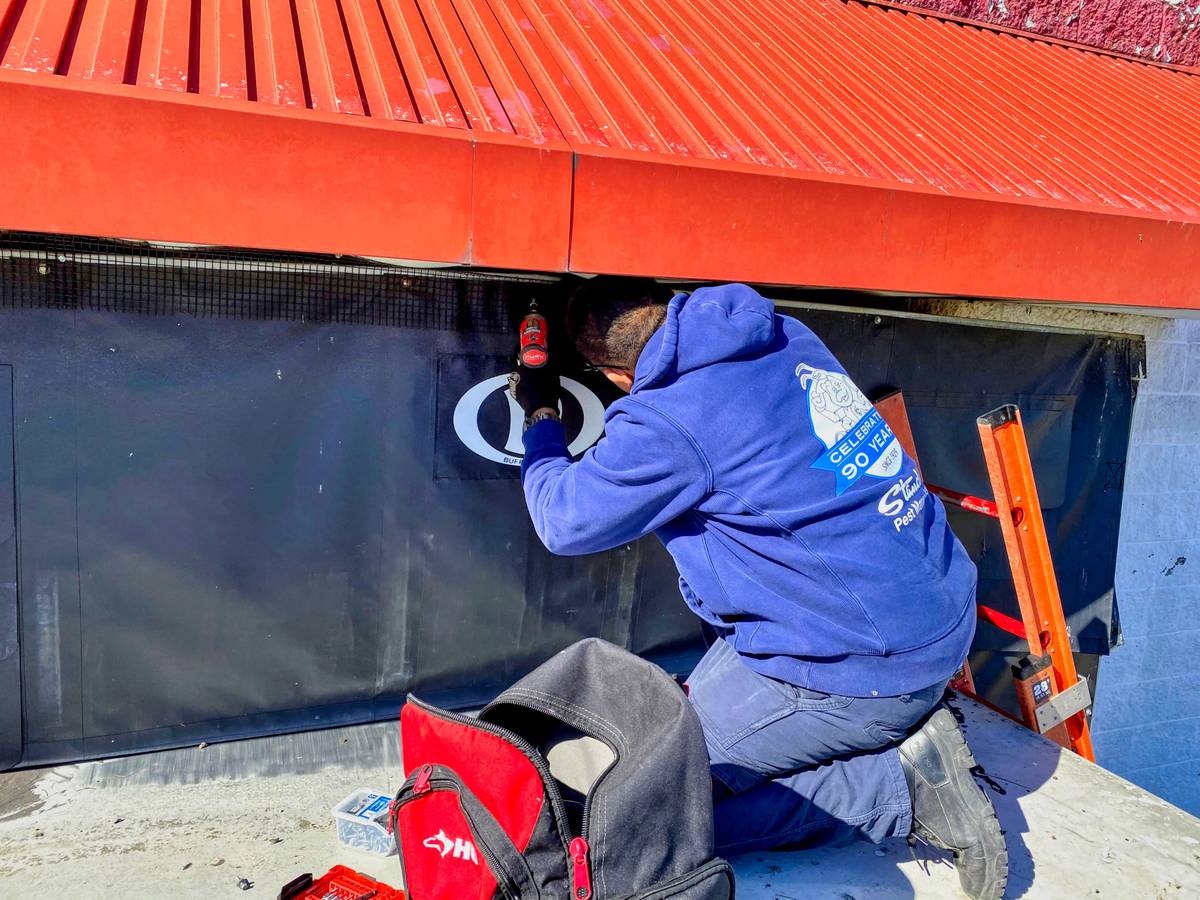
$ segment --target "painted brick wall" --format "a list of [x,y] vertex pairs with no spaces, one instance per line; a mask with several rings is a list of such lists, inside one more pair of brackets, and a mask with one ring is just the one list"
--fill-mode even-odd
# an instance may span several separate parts
[[1193,66],[1200,65],[1200,0],[900,0],[905,4],[1026,31],[1033,32],[1158,61]]
[[1135,409],[1125,479],[1116,579],[1125,643],[1101,661],[1093,720],[1093,734],[1099,764],[1194,814],[1200,816],[1200,480],[1197,476],[1197,456],[1200,451],[1200,319],[1173,319],[995,302],[925,301],[919,311],[955,316],[1032,324],[1142,334],[1147,338],[1147,378],[1142,381]]

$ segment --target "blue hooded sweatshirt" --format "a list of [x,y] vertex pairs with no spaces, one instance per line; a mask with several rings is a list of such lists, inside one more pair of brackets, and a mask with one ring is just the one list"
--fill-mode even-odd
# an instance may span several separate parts
[[607,409],[604,438],[573,464],[560,422],[548,419],[527,430],[521,480],[536,532],[551,552],[570,555],[602,551],[655,532],[677,563],[684,601],[724,635],[748,665],[764,675],[822,692],[857,697],[909,693],[949,677],[965,659],[974,633],[975,567],[949,527],[941,501],[929,493],[890,429],[820,340],[802,322],[775,314],[773,304],[744,285],[726,285],[677,296],[638,359],[631,392]]

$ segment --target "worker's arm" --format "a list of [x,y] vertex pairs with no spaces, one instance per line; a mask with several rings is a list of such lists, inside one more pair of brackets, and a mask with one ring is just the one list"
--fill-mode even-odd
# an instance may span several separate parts
[[522,480],[527,503],[537,535],[551,552],[570,556],[607,550],[647,534],[695,506],[711,489],[711,472],[694,443],[676,423],[637,400],[625,399],[608,417],[605,436],[576,463],[571,463],[563,427],[556,418],[539,422],[525,431],[525,455],[522,465]]

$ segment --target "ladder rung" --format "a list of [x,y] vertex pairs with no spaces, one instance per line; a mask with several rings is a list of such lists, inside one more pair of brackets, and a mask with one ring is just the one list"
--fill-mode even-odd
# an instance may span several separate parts
[[998,508],[994,502],[986,499],[966,494],[942,487],[927,483],[926,487],[933,493],[944,501],[968,511],[995,518],[999,517]]
[[[1006,632],[1023,639],[1027,639],[1027,631],[1022,621],[979,603],[977,609],[979,618]],[[1040,648],[1030,648],[1035,652],[1040,652]]]

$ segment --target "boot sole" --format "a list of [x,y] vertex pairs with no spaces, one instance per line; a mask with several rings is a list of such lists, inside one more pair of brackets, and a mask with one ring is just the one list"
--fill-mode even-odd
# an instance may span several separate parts
[[952,714],[941,705],[930,718],[929,724],[954,745],[952,756],[955,763],[950,775],[960,796],[964,798],[968,809],[982,824],[978,842],[966,851],[955,852],[956,859],[969,853],[974,858],[983,857],[987,875],[985,882],[992,889],[979,895],[977,900],[1002,900],[1007,883],[1008,871],[1008,853],[1000,825],[993,805],[970,772],[977,764]]

